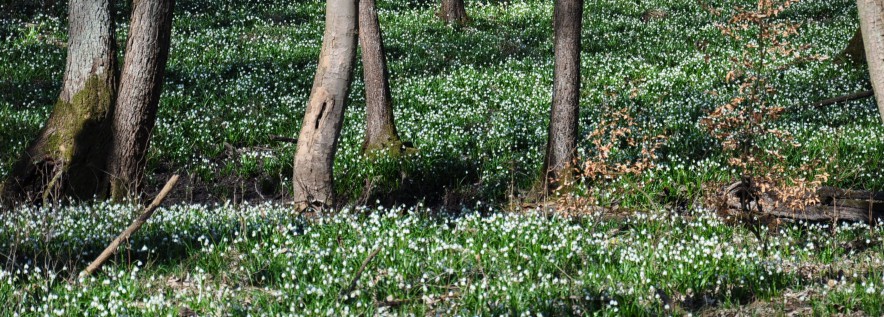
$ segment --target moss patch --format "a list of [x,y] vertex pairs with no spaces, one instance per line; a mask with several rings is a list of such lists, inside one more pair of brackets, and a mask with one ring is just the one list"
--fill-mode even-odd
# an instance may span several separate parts
[[72,97],[70,103],[59,99],[47,123],[47,128],[56,131],[48,136],[46,152],[52,157],[68,161],[72,159],[75,152],[75,140],[77,136],[82,134],[88,125],[100,123],[106,119],[112,108],[113,98],[113,88],[107,84],[108,80],[101,78],[108,75],[101,74],[90,76],[83,88]]
[[389,137],[387,141],[374,144],[370,144],[366,143],[363,148],[363,151],[366,156],[370,158],[376,158],[380,156],[386,156],[396,158],[415,154],[419,151],[412,146],[410,142],[403,142],[397,137]]

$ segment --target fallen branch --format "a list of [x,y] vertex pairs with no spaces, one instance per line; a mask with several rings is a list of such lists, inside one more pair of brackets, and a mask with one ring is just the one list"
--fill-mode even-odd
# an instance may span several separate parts
[[869,90],[865,91],[853,93],[823,100],[810,105],[811,108],[816,109],[835,104],[845,102],[862,99],[874,96],[873,90]]
[[140,229],[158,207],[164,200],[167,195],[172,189],[179,179],[179,175],[173,175],[170,179],[151,203],[151,204],[147,206],[141,216],[139,217],[131,224],[115,239],[109,245],[87,268],[80,273],[80,276],[89,276],[95,271],[109,258],[115,253],[121,242],[127,239],[135,232]]
[[356,272],[349,285],[346,289],[342,290],[340,294],[341,296],[348,295],[354,291],[361,276],[369,263],[381,250],[383,245],[379,244],[368,256],[362,263],[358,270]]
[[[816,192],[817,198],[820,203],[807,206],[802,209],[794,210],[787,208],[788,204],[768,195],[760,197],[749,204],[751,210],[757,210],[759,201],[761,205],[761,214],[781,218],[787,218],[812,221],[849,221],[870,223],[884,218],[884,192],[876,192],[852,190],[847,190],[831,187],[820,187]],[[742,214],[739,193],[742,184],[738,182],[727,187],[723,190],[725,207],[730,215],[737,215]]]

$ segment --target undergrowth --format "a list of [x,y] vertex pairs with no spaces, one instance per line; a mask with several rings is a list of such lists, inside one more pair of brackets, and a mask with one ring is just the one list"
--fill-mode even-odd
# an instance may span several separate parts
[[[788,223],[771,232],[769,254],[763,257],[762,248],[747,228],[727,224],[709,210],[654,211],[618,218],[594,216],[566,217],[538,212],[508,213],[482,206],[446,214],[420,206],[405,208],[348,209],[336,215],[292,216],[289,207],[266,204],[235,208],[180,205],[162,209],[91,278],[79,278],[77,273],[103,249],[106,242],[125,227],[135,210],[129,207],[100,204],[53,210],[28,209],[0,215],[0,299],[0,316],[73,315],[173,315],[189,310],[201,315],[386,315],[390,314],[443,315],[682,315],[712,312],[766,315],[794,310],[803,315],[861,312],[872,316],[881,315],[884,295],[884,234],[880,227],[852,224]],[[351,292],[346,292],[362,264],[367,264]]]
[[[379,2],[379,15],[386,42],[398,129],[403,139],[409,141],[419,152],[403,159],[376,160],[363,157],[360,152],[364,101],[361,69],[357,69],[335,166],[336,191],[349,202],[424,203],[452,208],[478,201],[501,203],[523,196],[539,173],[551,97],[552,61],[551,2],[531,1],[480,1],[469,4],[470,26],[448,27],[433,17],[434,5],[424,2]],[[284,199],[289,194],[294,144],[273,140],[297,135],[316,65],[322,29],[323,1],[279,1],[237,2],[188,0],[178,2],[172,48],[157,125],[148,160],[148,181],[158,189],[171,172],[190,176],[188,201],[206,201]],[[694,200],[707,183],[737,179],[741,172],[728,165],[728,156],[699,122],[712,110],[730,101],[740,85],[726,80],[731,58],[742,54],[745,44],[726,38],[717,27],[738,12],[732,8],[756,3],[752,1],[722,1],[699,3],[694,0],[630,2],[607,0],[586,2],[582,53],[581,132],[580,154],[596,151],[589,136],[612,110],[624,109],[648,136],[666,135],[655,164],[638,175],[614,179],[612,186],[642,188],[646,194],[617,198],[617,204],[637,209]],[[805,107],[817,100],[868,89],[866,68],[828,60],[806,60],[775,72],[778,93],[768,103],[793,108],[770,127],[789,133],[802,148],[782,148],[784,177],[802,177],[801,166],[829,156],[822,172],[830,176],[824,184],[847,188],[877,190],[884,188],[881,165],[884,141],[872,98],[818,109]],[[66,32],[63,3],[57,2],[55,8],[29,10],[0,19],[3,39],[0,47],[0,148],[0,176],[7,174],[12,163],[40,128],[56,98],[64,62]],[[841,51],[857,26],[853,1],[801,1],[782,13],[777,21],[801,24],[801,32],[790,39],[792,46],[804,48],[801,56],[833,56]],[[125,46],[126,21],[118,22],[120,48]],[[647,11],[664,12],[659,19],[642,19]],[[117,17],[125,20],[128,8],[121,5]],[[618,144],[614,152],[630,152]]]

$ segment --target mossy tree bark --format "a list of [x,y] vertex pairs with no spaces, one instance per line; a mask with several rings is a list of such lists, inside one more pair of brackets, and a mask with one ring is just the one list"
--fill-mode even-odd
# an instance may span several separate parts
[[121,74],[121,80],[112,127],[113,144],[108,162],[109,171],[111,176],[110,191],[112,198],[118,201],[134,195],[140,190],[145,166],[150,137],[154,128],[166,64],[168,59],[173,16],[174,0],[134,0],[124,65]]
[[470,20],[466,12],[464,0],[442,0],[441,6],[439,10],[436,14],[442,20],[449,24],[463,25],[469,22]]
[[575,156],[578,132],[579,97],[580,89],[580,55],[583,0],[556,0],[554,7],[554,48],[555,52],[553,94],[548,133],[548,140],[542,172],[542,193],[547,193],[559,186],[562,180],[568,177],[571,164]]
[[105,193],[107,188],[106,165],[109,117],[113,110],[116,82],[116,52],[110,0],[71,0],[68,7],[69,23],[68,54],[61,93],[55,107],[38,136],[14,165],[10,174],[3,184],[2,197],[5,202],[36,202],[42,200],[59,198],[63,195],[75,199],[88,199]]
[[294,202],[301,211],[309,206],[320,207],[334,206],[333,165],[344,117],[343,115],[353,74],[353,65],[355,61],[357,40],[357,0],[328,0],[326,8],[326,25],[316,74],[299,136],[294,164]]
[[876,97],[879,113],[884,121],[884,0],[858,0],[857,4],[860,22],[860,26],[865,50],[865,54],[870,74],[872,86]]
[[847,46],[844,50],[841,55],[848,60],[853,63],[861,64],[866,62],[862,33],[861,29],[857,29],[853,37],[849,41]]
[[359,9],[359,40],[362,50],[362,60],[364,68],[365,95],[366,101],[366,122],[365,139],[363,145],[363,151],[367,153],[380,150],[387,151],[391,154],[399,154],[402,149],[402,144],[396,130],[392,105],[392,98],[389,83],[389,77],[383,41],[374,0],[360,0]]

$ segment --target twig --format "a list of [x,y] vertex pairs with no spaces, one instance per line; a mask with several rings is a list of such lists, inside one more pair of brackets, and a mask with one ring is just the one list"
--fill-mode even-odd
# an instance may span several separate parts
[[95,271],[109,258],[114,254],[122,241],[127,239],[135,232],[143,226],[143,225],[164,200],[167,195],[172,189],[179,179],[179,175],[173,175],[170,179],[151,203],[151,204],[147,206],[141,216],[139,217],[116,238],[111,243],[87,268],[80,273],[80,276],[86,276],[90,275]]
[[569,279],[569,282],[572,282],[576,280],[571,276],[564,270],[553,261],[552,264],[564,275]]
[[356,272],[348,287],[340,293],[341,296],[348,295],[354,291],[357,285],[357,283],[370,261],[377,256],[377,254],[381,251],[383,244],[379,244],[368,256],[362,263],[358,270]]
[[60,180],[64,170],[64,168],[58,168],[58,170],[51,179],[46,186],[42,196],[43,202],[44,207],[49,205],[49,199],[52,194],[56,189],[56,185],[58,185],[58,181]]

